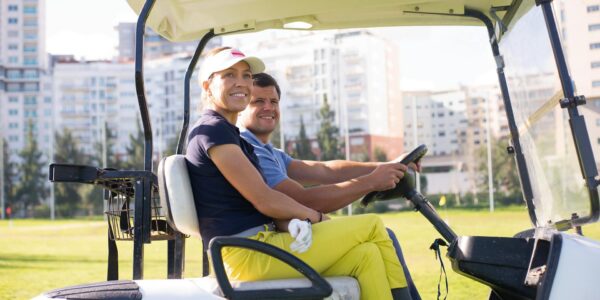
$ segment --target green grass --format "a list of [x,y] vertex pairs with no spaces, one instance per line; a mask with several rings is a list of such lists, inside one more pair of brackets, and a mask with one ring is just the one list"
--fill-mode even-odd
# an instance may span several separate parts
[[[65,286],[105,280],[107,249],[106,240],[107,228],[103,221],[91,220],[14,220],[11,225],[8,221],[0,221],[0,299],[28,299],[44,291]],[[423,299],[435,299],[440,266],[429,247],[432,241],[438,236],[429,223],[416,212],[403,212],[382,215],[384,222],[396,232],[400,241],[412,275]],[[527,214],[524,210],[509,209],[490,213],[486,211],[464,210],[440,211],[441,215],[459,235],[509,236],[530,226]],[[448,278],[450,289],[449,299],[487,299],[488,289],[484,286],[448,270]],[[166,278],[166,242],[155,242],[145,247],[145,279]],[[188,239],[186,253],[186,277],[201,277],[201,245],[198,240]],[[120,258],[120,278],[124,279],[131,278],[132,266],[132,242],[118,242]],[[584,233],[592,238],[600,239],[600,226],[595,224],[584,228]],[[445,259],[445,264],[449,268],[449,262]]]

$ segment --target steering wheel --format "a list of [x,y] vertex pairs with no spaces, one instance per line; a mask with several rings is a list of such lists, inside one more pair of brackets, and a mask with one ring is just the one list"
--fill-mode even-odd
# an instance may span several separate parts
[[[411,186],[414,190],[415,182],[415,171],[409,168],[405,173],[405,175],[401,181],[392,189],[384,191],[375,191],[371,192],[364,196],[360,204],[364,207],[373,201],[386,200],[405,196],[405,193],[407,193]],[[417,163],[427,152],[427,148],[425,144],[421,144],[408,153],[400,162],[405,165],[407,165],[412,162],[413,163]]]

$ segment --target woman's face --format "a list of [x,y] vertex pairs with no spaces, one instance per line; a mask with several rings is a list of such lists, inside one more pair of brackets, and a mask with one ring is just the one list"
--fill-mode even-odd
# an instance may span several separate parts
[[208,81],[203,82],[203,88],[208,94],[211,104],[216,111],[227,113],[237,113],[243,111],[249,103],[251,91],[253,85],[252,78],[252,74],[247,63],[242,60],[229,68],[212,74]]

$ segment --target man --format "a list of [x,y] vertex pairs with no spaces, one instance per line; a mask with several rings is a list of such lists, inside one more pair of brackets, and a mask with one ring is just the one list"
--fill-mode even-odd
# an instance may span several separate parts
[[[240,115],[238,123],[243,129],[241,134],[243,138],[253,145],[261,167],[268,185],[272,188],[286,194],[297,201],[309,207],[324,213],[328,213],[344,207],[369,192],[389,189],[390,187],[380,186],[387,173],[383,172],[391,163],[357,162],[341,160],[325,161],[310,161],[294,159],[281,150],[273,147],[269,142],[270,136],[279,122],[279,104],[281,92],[276,80],[268,74],[261,73],[253,76],[254,86],[251,93],[251,99],[249,105]],[[404,269],[410,293],[413,299],[420,299],[407,268],[398,243],[392,231],[387,229],[391,236]]]

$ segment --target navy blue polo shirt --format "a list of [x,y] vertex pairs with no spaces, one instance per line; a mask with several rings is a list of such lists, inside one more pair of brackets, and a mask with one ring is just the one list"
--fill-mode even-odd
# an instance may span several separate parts
[[254,148],[250,144],[240,137],[239,129],[213,110],[205,110],[189,133],[186,157],[187,165],[199,222],[200,232],[206,245],[214,236],[232,235],[253,227],[271,222],[271,218],[262,214],[232,186],[218,169],[209,156],[208,151],[211,147],[226,144],[233,144],[238,145],[249,160],[262,174]]

